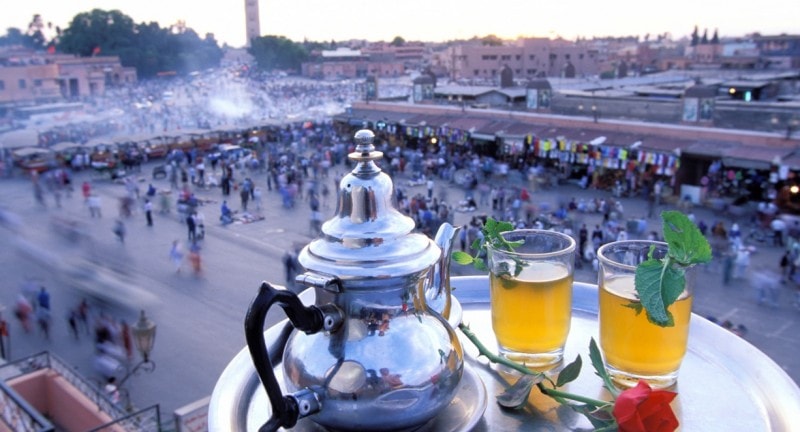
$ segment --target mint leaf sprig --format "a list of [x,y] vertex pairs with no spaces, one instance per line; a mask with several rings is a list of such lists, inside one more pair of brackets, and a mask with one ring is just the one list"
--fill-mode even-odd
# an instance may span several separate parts
[[[462,265],[468,265],[472,264],[474,268],[480,271],[490,271],[482,257],[488,255],[487,245],[500,250],[512,251],[517,247],[523,244],[524,240],[514,241],[508,241],[502,235],[503,232],[511,231],[515,228],[512,223],[503,221],[498,221],[488,216],[486,223],[481,229],[483,236],[476,238],[470,246],[470,250],[474,251],[474,255],[471,255],[466,252],[460,251],[453,252],[451,256],[454,261]],[[522,270],[523,262],[516,262],[515,271],[514,275],[517,276]]]
[[609,375],[605,368],[599,349],[593,338],[590,340],[589,355],[596,375],[601,378],[612,397],[612,401],[605,401],[565,391],[560,388],[578,378],[582,367],[582,360],[579,354],[573,362],[563,368],[554,381],[543,373],[532,370],[523,365],[501,356],[495,354],[485,347],[467,325],[461,323],[458,328],[477,348],[480,356],[486,357],[490,362],[503,365],[522,373],[521,377],[503,393],[497,396],[497,401],[502,407],[510,409],[518,409],[526,404],[534,386],[543,394],[585,416],[590,422],[596,431],[611,431],[616,430],[617,424],[612,412],[615,398],[621,393],[612,383]]
[[678,211],[665,211],[661,213],[664,238],[668,245],[667,255],[660,259],[653,258],[653,247],[648,254],[648,259],[637,266],[635,273],[635,288],[641,305],[634,304],[628,305],[640,312],[643,307],[650,322],[661,327],[674,327],[674,318],[667,308],[678,299],[685,288],[685,271],[696,264],[708,263],[712,257],[710,244],[697,227],[687,216]]

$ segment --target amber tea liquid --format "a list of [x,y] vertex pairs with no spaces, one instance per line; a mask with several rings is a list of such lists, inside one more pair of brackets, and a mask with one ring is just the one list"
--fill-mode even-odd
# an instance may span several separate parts
[[599,291],[600,337],[600,346],[610,373],[617,383],[627,387],[634,386],[640,377],[646,380],[654,387],[667,387],[674,384],[682,360],[686,352],[691,312],[692,296],[686,293],[669,307],[675,322],[674,327],[660,327],[649,322],[644,311],[637,315],[635,309],[625,306],[637,301],[634,285],[634,276],[631,274],[604,279]]
[[573,279],[568,268],[564,264],[551,262],[529,262],[518,276],[500,277],[490,274],[491,303],[493,329],[503,355],[531,366],[546,366],[560,361],[566,339],[570,329],[572,288]]

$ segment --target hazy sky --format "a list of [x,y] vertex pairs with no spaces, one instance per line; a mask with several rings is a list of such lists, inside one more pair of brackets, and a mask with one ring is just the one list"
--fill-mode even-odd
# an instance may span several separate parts
[[[709,38],[716,27],[721,37],[740,36],[757,31],[763,34],[800,33],[800,0],[723,1],[715,0],[666,0],[653,2],[638,0],[402,0],[260,0],[261,35],[281,35],[295,41],[306,39],[317,41],[355,39],[390,40],[399,35],[408,40],[438,41],[492,34],[505,38],[521,36],[562,37],[573,40],[576,36],[611,36],[657,34],[669,32],[676,38],[689,35],[695,25],[709,29]],[[25,29],[35,13],[41,14],[45,22],[65,27],[76,14],[98,8],[106,10],[118,9],[138,23],[156,21],[164,28],[182,19],[202,37],[209,32],[214,33],[218,41],[239,47],[245,43],[244,0],[3,0],[0,9],[0,35],[10,27]]]

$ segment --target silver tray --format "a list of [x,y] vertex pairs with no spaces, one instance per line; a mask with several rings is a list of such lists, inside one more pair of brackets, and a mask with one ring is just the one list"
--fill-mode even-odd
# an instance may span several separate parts
[[[800,389],[782,369],[764,354],[744,340],[695,314],[691,321],[688,351],[681,367],[677,389],[679,395],[673,404],[683,431],[792,431],[800,417]],[[432,423],[425,427],[430,430],[517,431],[546,431],[591,430],[590,424],[581,416],[534,391],[525,406],[518,410],[503,410],[493,399],[518,377],[478,357],[476,348],[458,331],[465,350],[467,386],[484,387],[471,383],[473,373],[486,387],[489,399],[484,414],[478,418],[465,414],[468,409],[455,417],[470,419],[459,421],[448,421],[447,425],[458,424],[457,428],[431,429]],[[254,431],[267,419],[269,405],[245,347],[229,364],[215,386],[209,409],[209,430],[213,432]],[[587,355],[590,337],[597,339],[597,289],[594,285],[575,283],[573,298],[573,315],[570,333],[565,350],[565,360],[572,361],[578,353],[583,357],[584,369],[578,379],[567,386],[568,391],[598,398],[607,398],[600,381],[593,372]],[[487,276],[451,278],[457,297],[463,320],[487,347],[494,347],[496,343],[491,327]],[[283,325],[276,325],[264,332],[268,343],[280,342]],[[308,290],[300,295],[305,304],[313,303],[313,290]],[[480,408],[479,397],[467,400],[467,404]]]
[[[680,423],[680,429],[686,431],[784,431],[797,430],[800,419],[800,389],[780,367],[762,352],[741,338],[698,315],[692,315],[688,349],[680,370],[677,387],[678,396],[672,404]],[[587,420],[536,392],[532,392],[528,405],[517,411],[501,410],[494,400],[490,400],[488,409],[474,431],[554,431],[584,429],[592,430]],[[583,360],[583,369],[579,379],[567,386],[568,391],[593,397],[608,399],[601,382],[592,369],[588,356],[589,338],[598,339],[597,312],[597,286],[575,282],[573,296],[573,315],[570,332],[565,350],[565,361],[571,362],[579,353]],[[488,277],[464,277],[452,279],[452,284],[463,308],[463,320],[488,348],[497,345],[493,335],[488,300]],[[492,398],[516,379],[516,375],[504,373],[501,368],[486,365],[484,357],[476,360],[477,350],[459,331],[465,350],[465,355],[479,372]]]

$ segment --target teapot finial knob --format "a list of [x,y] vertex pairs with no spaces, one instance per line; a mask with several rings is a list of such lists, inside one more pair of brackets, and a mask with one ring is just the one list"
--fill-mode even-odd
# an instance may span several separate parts
[[[354,141],[356,145],[354,152],[347,156],[352,160],[358,162],[369,162],[383,158],[383,152],[375,151],[375,147],[373,143],[375,136],[371,130],[365,129],[361,129],[354,134]],[[366,171],[377,172],[380,170],[375,166],[371,166]],[[356,168],[355,172],[364,172],[364,167]]]
[[363,151],[370,151],[374,150],[373,142],[375,135],[371,130],[367,129],[361,129],[355,133],[354,139],[356,146],[356,151],[362,152]]

